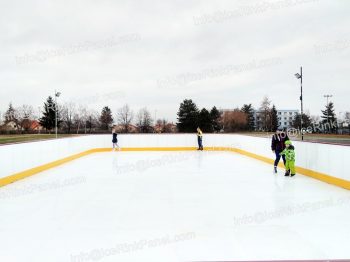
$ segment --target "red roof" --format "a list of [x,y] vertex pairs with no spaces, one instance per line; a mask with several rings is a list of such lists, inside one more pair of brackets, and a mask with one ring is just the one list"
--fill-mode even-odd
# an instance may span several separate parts
[[35,120],[31,121],[30,129],[34,130],[40,128],[41,126],[39,122]]

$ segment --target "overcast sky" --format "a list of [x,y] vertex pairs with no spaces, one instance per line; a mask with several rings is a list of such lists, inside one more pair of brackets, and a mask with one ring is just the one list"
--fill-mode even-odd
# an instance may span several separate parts
[[303,65],[305,109],[313,115],[319,114],[326,102],[323,95],[332,94],[336,112],[350,111],[349,101],[350,65],[350,0],[302,0],[256,1],[235,0],[195,1],[188,0],[120,1],[114,0],[50,1],[0,0],[0,111],[5,112],[10,101],[16,106],[29,103],[37,110],[48,96],[53,94],[55,89],[61,92],[60,103],[72,101],[100,111],[103,106],[109,105],[113,112],[127,102],[134,111],[146,106],[158,118],[176,121],[176,115],[180,102],[186,98],[193,99],[199,107],[238,108],[245,103],[251,103],[257,108],[266,94],[279,109],[299,109],[300,82],[294,76]]

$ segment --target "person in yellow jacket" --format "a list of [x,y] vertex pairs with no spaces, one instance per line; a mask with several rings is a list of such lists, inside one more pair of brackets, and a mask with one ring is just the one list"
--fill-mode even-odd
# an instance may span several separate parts
[[203,134],[200,128],[198,126],[197,131],[198,147],[197,151],[198,150],[203,150],[202,138]]
[[289,175],[293,177],[296,173],[295,168],[295,154],[294,149],[295,149],[290,140],[286,140],[285,143],[286,148],[279,154],[284,155],[285,155],[286,161],[285,167],[286,169],[285,176],[289,176]]

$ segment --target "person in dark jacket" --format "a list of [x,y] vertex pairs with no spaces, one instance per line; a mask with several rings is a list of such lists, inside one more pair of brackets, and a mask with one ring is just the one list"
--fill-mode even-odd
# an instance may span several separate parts
[[115,127],[113,127],[112,132],[112,139],[113,147],[113,151],[115,151],[116,147],[119,151],[120,149],[120,148],[118,144],[117,133]]
[[197,131],[197,135],[198,145],[198,149],[196,150],[201,150],[202,152],[203,148],[203,141],[202,143],[203,135],[202,131],[198,126]]
[[279,154],[286,148],[285,143],[285,141],[289,140],[289,139],[286,133],[281,129],[277,129],[275,134],[272,137],[271,148],[273,152],[275,155],[274,168],[274,172],[277,173],[277,167],[281,157],[282,155],[282,158],[285,166],[286,162],[285,155],[283,155]]

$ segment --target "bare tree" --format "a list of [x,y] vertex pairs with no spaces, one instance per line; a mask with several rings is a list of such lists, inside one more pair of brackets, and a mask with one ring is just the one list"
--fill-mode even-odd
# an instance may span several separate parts
[[243,130],[245,129],[247,122],[247,118],[245,113],[240,110],[240,109],[237,108],[232,111],[227,111],[223,112],[222,117],[222,122],[221,120],[225,132],[233,132]]
[[0,110],[0,125],[1,127],[4,123],[4,117],[2,112]]
[[166,129],[168,125],[168,121],[165,119],[158,119],[156,122],[155,127],[155,131],[158,132],[162,133],[169,132],[169,130],[166,130]]
[[347,126],[349,131],[349,135],[350,133],[350,112],[345,112],[344,120],[345,122],[345,126]]
[[164,119],[162,121],[162,133],[175,133],[176,131],[176,125],[175,125],[172,123],[168,122],[168,120]]
[[320,121],[320,116],[316,115],[312,115],[311,118],[310,116],[312,124],[318,124],[321,120]]
[[93,129],[94,129],[100,126],[100,120],[99,122],[100,114],[95,110],[88,110],[87,115],[86,128],[87,128],[89,133],[91,133]]
[[88,109],[85,107],[80,107],[80,112],[83,125],[85,135],[87,133],[87,129],[88,115]]
[[157,119],[156,121],[156,125],[162,126],[163,125],[167,123],[167,120],[163,119]]
[[80,130],[80,129],[84,129],[84,133],[88,132],[87,131],[88,109],[84,106],[83,105],[79,105],[79,107],[74,115],[73,119],[74,125],[75,125],[77,134],[79,134]]
[[142,133],[148,133],[152,131],[152,124],[153,120],[150,113],[147,109],[146,107],[141,109],[140,109],[137,115],[137,125]]
[[350,119],[350,112],[345,112],[344,117],[345,122],[349,123]]
[[266,95],[263,99],[263,100],[260,107],[260,111],[261,123],[264,130],[266,131],[271,129],[272,123],[271,124],[272,118],[270,113],[271,111],[271,107],[270,109],[271,102],[267,96]]
[[22,105],[22,106],[15,109],[16,115],[16,117],[15,117],[18,130],[23,130],[27,132],[30,131],[32,124],[33,119],[34,121],[34,110],[32,106],[28,105]]
[[117,114],[117,120],[118,124],[122,125],[123,127],[123,132],[128,133],[129,129],[129,125],[130,125],[133,118],[133,112],[129,107],[127,104],[122,107],[118,109]]
[[61,113],[63,124],[69,134],[71,133],[71,130],[73,126],[73,123],[74,117],[76,113],[76,107],[75,103],[71,102],[67,102],[69,103],[65,103],[62,107]]

